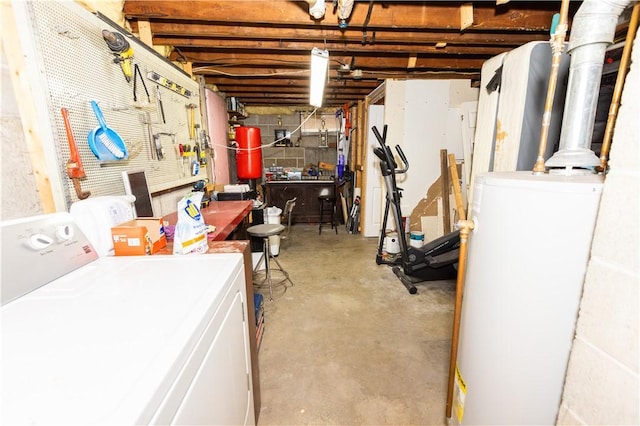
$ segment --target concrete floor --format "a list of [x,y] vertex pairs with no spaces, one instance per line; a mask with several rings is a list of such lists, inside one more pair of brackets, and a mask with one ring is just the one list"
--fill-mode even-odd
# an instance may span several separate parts
[[406,425],[445,425],[445,408],[455,285],[454,281],[425,282],[418,285],[418,294],[410,295],[388,266],[375,264],[378,239],[348,234],[342,225],[338,234],[327,225],[319,236],[317,225],[292,225],[290,240],[282,242],[278,259],[296,285],[282,292],[282,287],[274,292],[274,301],[269,301],[267,291],[260,290],[265,296],[265,333],[259,352],[262,405],[258,425],[340,424],[379,425],[383,424]]

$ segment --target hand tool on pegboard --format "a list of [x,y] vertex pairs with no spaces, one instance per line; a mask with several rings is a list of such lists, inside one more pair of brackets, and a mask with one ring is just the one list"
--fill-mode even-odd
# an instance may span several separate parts
[[133,50],[128,42],[123,35],[117,32],[113,32],[105,29],[102,33],[103,38],[114,56],[113,62],[120,65],[127,82],[130,82],[133,75],[131,64],[131,60],[133,56]]
[[154,133],[153,136],[154,150],[155,148],[156,158],[158,160],[163,160],[164,158],[164,150],[161,143],[160,138],[160,133]]
[[83,167],[78,149],[72,129],[67,108],[61,108],[61,111],[65,127],[70,150],[70,157],[66,165],[67,175],[72,180],[77,197],[81,200],[88,198],[92,193],[89,191],[83,191],[79,180],[86,177],[86,173]]
[[166,123],[165,113],[164,110],[159,86],[156,86],[156,97],[158,101],[159,107],[161,114],[162,121],[165,125]]
[[100,125],[89,132],[88,137],[88,142],[90,147],[98,159],[102,161],[111,160],[126,160],[128,157],[128,151],[125,143],[121,136],[114,130],[107,125],[102,111],[96,102],[92,100],[90,103],[99,124]]
[[[133,103],[134,107],[139,108],[149,108],[151,105],[150,95],[144,79],[142,75],[138,64],[135,64],[134,67],[133,93]],[[138,78],[139,77],[144,89],[147,98],[146,102],[144,101],[138,101],[137,90],[137,84]]]
[[154,160],[156,159],[155,154],[155,145],[154,140],[153,133],[151,118],[149,111],[145,111],[145,119],[144,124],[146,125],[150,146],[150,151],[149,149],[151,159]]
[[202,134],[200,130],[200,125],[195,123],[195,132],[196,144],[198,147],[199,154],[197,159],[202,167],[207,164],[207,159],[206,148],[202,139]]
[[185,106],[189,109],[189,132],[190,140],[195,143],[195,110],[197,107],[194,103],[190,103]]

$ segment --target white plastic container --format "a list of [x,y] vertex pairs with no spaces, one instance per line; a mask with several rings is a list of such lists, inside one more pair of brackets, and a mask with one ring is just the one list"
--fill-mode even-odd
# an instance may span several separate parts
[[394,231],[391,231],[386,233],[385,243],[384,247],[386,252],[389,254],[395,254],[400,253],[400,246],[398,238],[398,233]]
[[[281,224],[281,215],[283,211],[277,207],[273,206],[266,209],[267,217],[266,224]],[[280,236],[269,236],[270,251],[274,256],[279,254],[280,240]]]
[[410,234],[410,246],[417,248],[421,248],[424,244],[424,233],[420,231],[412,231]]

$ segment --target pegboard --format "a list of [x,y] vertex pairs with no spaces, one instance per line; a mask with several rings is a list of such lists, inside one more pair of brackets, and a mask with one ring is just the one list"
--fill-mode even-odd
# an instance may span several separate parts
[[[197,159],[193,150],[196,141],[191,138],[192,116],[194,125],[202,128],[198,84],[185,73],[144,45],[124,30],[106,19],[91,13],[74,2],[30,1],[31,28],[40,58],[40,75],[48,91],[49,109],[53,125],[53,138],[56,144],[62,181],[66,184],[65,192],[68,205],[78,200],[71,180],[66,176],[66,163],[70,156],[70,149],[60,108],[67,108],[73,132],[87,177],[81,181],[82,190],[91,191],[92,196],[125,194],[121,171],[146,169],[151,193],[179,187],[206,178],[206,167],[200,167],[196,175],[192,175],[192,162]],[[101,161],[91,150],[88,141],[88,134],[99,125],[90,103],[93,99],[98,104],[104,115],[107,125],[122,137],[129,153],[128,159]],[[137,77],[136,92],[138,103],[134,104],[134,77],[129,82],[101,34],[104,29],[122,34],[133,49],[132,71],[136,63],[143,78]],[[158,134],[165,158],[158,160],[152,134]],[[157,79],[159,75],[183,88],[181,92],[165,86]],[[192,152],[181,157],[178,144],[190,145]],[[141,79],[151,95],[147,98]],[[188,105],[196,105],[193,116]]]

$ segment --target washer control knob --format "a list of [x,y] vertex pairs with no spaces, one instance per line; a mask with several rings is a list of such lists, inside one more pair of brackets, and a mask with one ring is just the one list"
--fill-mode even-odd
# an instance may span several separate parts
[[39,234],[34,234],[29,237],[28,243],[30,247],[36,250],[42,250],[50,246],[54,242],[52,238],[42,233],[37,233]]
[[74,230],[72,226],[69,224],[65,224],[67,225],[61,225],[57,226],[56,230],[56,234],[58,238],[59,241],[62,242],[67,241],[73,238],[74,234]]

